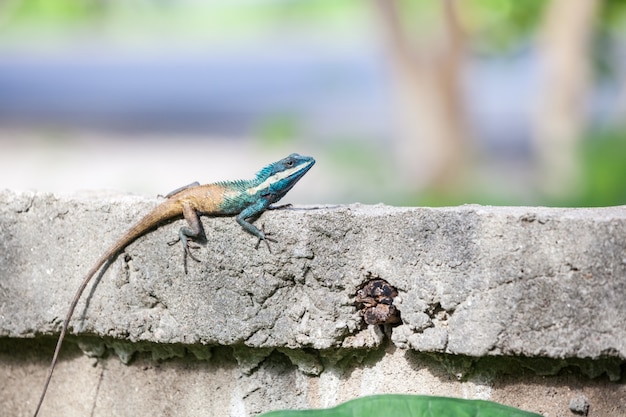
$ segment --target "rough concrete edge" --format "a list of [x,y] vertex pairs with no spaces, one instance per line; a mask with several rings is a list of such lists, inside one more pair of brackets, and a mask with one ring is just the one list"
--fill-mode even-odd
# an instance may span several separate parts
[[[618,380],[622,376],[624,363],[614,358],[603,358],[589,362],[580,358],[551,359],[547,358],[524,358],[499,356],[473,357],[425,352],[424,354],[448,364],[454,374],[466,375],[471,373],[475,366],[485,363],[505,370],[513,362],[543,375],[552,375],[567,367],[575,367],[591,378],[607,372],[611,380]],[[95,342],[93,337],[87,335],[69,338],[69,342],[78,344],[87,355],[99,356],[108,350],[113,351],[127,364],[136,352],[151,352],[154,360],[162,360],[192,354],[198,359],[205,360],[210,358],[210,346],[197,348],[192,345],[175,344],[166,346],[158,343],[148,342],[135,343],[117,339],[96,338]],[[254,361],[260,361],[275,350],[285,354],[302,371],[309,374],[319,374],[323,369],[323,361],[339,362],[350,358],[355,361],[359,360],[358,350],[341,348],[311,354],[310,350],[281,348],[261,350],[244,346],[232,345],[236,357],[241,359],[242,366],[254,367]],[[381,349],[384,343],[379,326],[369,327],[376,338],[380,338],[379,342],[363,349],[363,352]],[[566,216],[577,217],[584,213],[595,209],[552,209],[538,208],[542,210],[560,211]],[[614,212],[610,208],[603,213],[608,216],[626,217],[624,207],[616,207]],[[473,205],[464,206],[464,208],[490,211],[494,208]],[[122,196],[121,198],[136,201],[137,197]],[[251,356],[254,360],[250,364],[245,365]],[[524,211],[524,207],[515,207],[517,211]],[[28,205],[23,208],[28,211]],[[400,210],[405,208],[394,208]]]

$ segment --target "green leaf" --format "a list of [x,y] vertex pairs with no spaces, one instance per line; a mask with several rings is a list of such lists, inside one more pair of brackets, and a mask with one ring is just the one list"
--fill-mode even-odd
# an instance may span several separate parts
[[391,395],[377,395],[364,397],[349,401],[333,408],[314,410],[291,410],[275,411],[263,414],[258,417],[542,417],[538,414],[524,411],[511,407],[488,401],[417,395]]

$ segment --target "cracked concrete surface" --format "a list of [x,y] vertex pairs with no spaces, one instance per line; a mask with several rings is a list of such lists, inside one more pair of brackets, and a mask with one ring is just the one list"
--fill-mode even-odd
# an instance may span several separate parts
[[[620,381],[626,355],[626,207],[571,209],[466,206],[436,209],[352,205],[333,207],[302,207],[264,213],[258,221],[278,239],[270,254],[264,246],[255,251],[255,239],[241,230],[233,218],[202,218],[208,242],[194,251],[202,263],[189,262],[189,275],[183,273],[181,248],[166,244],[175,237],[182,220],[161,226],[128,246],[86,292],[71,323],[72,339],[83,351],[122,375],[142,373],[131,359],[148,363],[170,359],[157,366],[202,368],[201,363],[229,356],[229,412],[213,410],[212,415],[252,415],[285,404],[289,406],[327,406],[352,397],[347,390],[356,374],[362,373],[357,394],[368,392],[367,383],[379,388],[372,392],[393,392],[387,384],[409,371],[408,381],[422,372],[415,362],[428,361],[428,374],[443,366],[456,382],[455,389],[421,393],[464,396],[472,383],[488,390],[468,397],[499,397],[492,392],[499,379],[485,367],[510,368],[530,369],[532,375],[555,375],[574,366],[582,379],[596,376]],[[13,347],[0,356],[4,372],[36,368],[32,377],[36,381],[52,351],[33,348],[57,335],[72,296],[91,263],[133,223],[159,202],[155,199],[98,193],[68,196],[0,191],[0,317],[0,340]],[[399,290],[393,304],[400,310],[402,323],[394,327],[365,326],[354,297],[369,279],[382,278]],[[243,387],[273,375],[272,383],[279,384],[272,367],[290,374],[292,393],[253,403]],[[389,373],[377,383],[370,379],[388,357],[394,358],[414,352],[415,356],[388,363]],[[59,365],[66,370],[87,363],[76,352]],[[15,345],[33,353],[11,366]],[[320,383],[336,394],[328,398],[311,394]],[[72,415],[70,406],[61,414],[54,398],[48,407],[50,414]],[[107,355],[114,351],[130,369],[118,368]],[[441,387],[441,376],[419,382],[424,387]],[[27,410],[36,393],[32,392],[15,410]],[[9,386],[3,386],[3,399],[12,398]],[[283,371],[288,362],[297,372]],[[71,377],[63,387],[71,390]],[[92,392],[96,402],[105,400]],[[413,392],[405,387],[394,392]],[[594,398],[589,396],[593,416]]]

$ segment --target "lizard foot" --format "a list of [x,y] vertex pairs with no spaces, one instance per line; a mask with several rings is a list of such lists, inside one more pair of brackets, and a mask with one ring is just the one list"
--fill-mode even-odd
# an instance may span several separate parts
[[269,242],[277,243],[277,240],[272,238],[268,237],[271,233],[265,231],[264,227],[266,226],[263,223],[260,231],[261,233],[258,240],[256,246],[255,244],[255,249],[259,250],[258,249],[260,245],[261,241],[264,241],[267,247],[269,252],[272,253],[270,247]]
[[193,245],[189,243],[188,242],[184,249],[186,255],[190,257],[192,259],[197,262],[201,262],[201,260],[195,257],[192,252],[191,249],[198,249],[201,247],[198,245]]
[[189,273],[188,272],[187,263],[187,257],[188,257],[197,262],[201,262],[201,260],[195,257],[191,251],[191,248],[199,248],[199,246],[193,246],[188,243],[187,244],[183,246],[184,250],[183,263],[185,274]]
[[183,253],[183,263],[185,274],[189,273],[188,272],[187,263],[187,256],[197,262],[201,262],[201,260],[195,257],[190,249],[196,249],[201,247],[197,245],[193,245],[186,239],[182,239],[179,236],[178,238],[167,243],[171,246],[178,243],[182,241]]

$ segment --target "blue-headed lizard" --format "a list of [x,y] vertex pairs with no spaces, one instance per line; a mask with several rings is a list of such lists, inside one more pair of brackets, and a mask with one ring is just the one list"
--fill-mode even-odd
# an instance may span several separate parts
[[86,274],[71,303],[65,318],[34,416],[37,416],[44,400],[69,323],[80,298],[89,282],[107,261],[111,261],[127,246],[139,237],[154,229],[163,223],[183,215],[189,226],[179,228],[178,238],[172,243],[181,242],[184,252],[183,260],[185,273],[187,273],[187,255],[198,262],[190,250],[188,241],[204,237],[199,215],[222,216],[236,215],[236,221],[248,232],[258,238],[257,247],[261,241],[265,241],[269,247],[268,241],[276,242],[263,230],[250,223],[264,211],[271,208],[271,204],[278,202],[316,162],[313,158],[296,154],[292,154],[285,158],[262,168],[252,180],[226,181],[203,185],[196,183],[178,189],[168,194],[165,200],[135,224],[100,257]]

